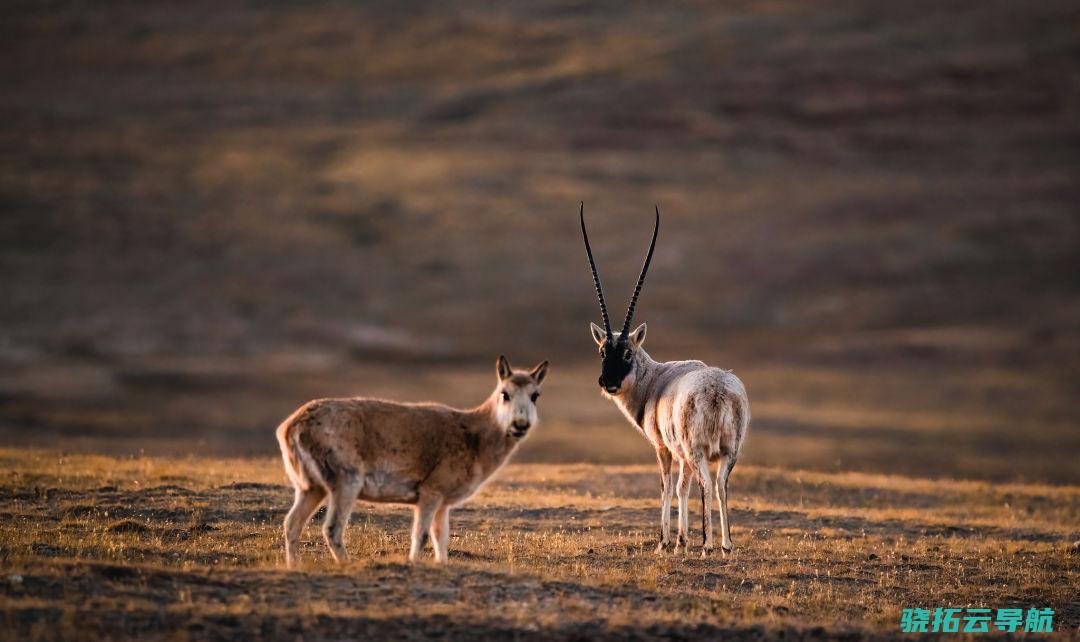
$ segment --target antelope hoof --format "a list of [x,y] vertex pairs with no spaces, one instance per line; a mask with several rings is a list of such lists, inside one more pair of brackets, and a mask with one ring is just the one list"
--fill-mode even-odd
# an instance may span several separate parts
[[725,557],[732,555],[733,551],[733,550],[732,546],[728,545],[729,546],[722,546],[722,552]]
[[680,534],[674,545],[674,552],[678,553],[681,549],[684,553],[688,551],[688,547],[686,538]]
[[655,550],[655,554],[661,555],[665,553],[667,548],[672,542],[665,540],[661,540],[658,544]]
[[712,544],[703,546],[702,551],[702,557],[705,558],[709,557],[714,551],[714,546]]

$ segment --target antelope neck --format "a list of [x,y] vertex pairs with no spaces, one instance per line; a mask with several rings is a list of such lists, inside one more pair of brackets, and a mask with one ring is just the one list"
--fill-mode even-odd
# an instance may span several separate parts
[[632,384],[613,396],[623,411],[633,422],[639,428],[644,428],[644,418],[647,405],[656,382],[659,368],[662,364],[653,360],[643,349],[639,349],[639,355],[635,356],[636,361],[635,365],[636,373]]

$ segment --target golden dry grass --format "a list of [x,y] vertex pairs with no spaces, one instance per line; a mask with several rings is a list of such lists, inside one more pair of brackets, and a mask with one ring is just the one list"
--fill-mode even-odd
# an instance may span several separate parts
[[701,559],[697,554],[658,556],[653,553],[658,514],[655,474],[650,466],[512,465],[452,518],[451,564],[406,565],[408,508],[359,504],[347,536],[354,561],[342,567],[331,562],[314,523],[306,531],[301,570],[283,570],[279,526],[292,497],[276,459],[118,458],[8,449],[0,452],[0,462],[7,471],[2,484],[0,615],[9,633],[21,638],[129,636],[150,637],[306,637],[433,635],[545,638],[737,635],[749,639],[776,637],[890,637],[898,632],[900,608],[916,606],[1054,607],[1057,637],[1077,638],[1078,604],[1080,487],[936,481],[856,473],[832,474],[740,465],[732,479],[735,556]]

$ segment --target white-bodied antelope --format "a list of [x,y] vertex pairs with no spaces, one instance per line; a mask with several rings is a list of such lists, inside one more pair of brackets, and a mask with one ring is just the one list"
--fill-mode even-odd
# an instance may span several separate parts
[[[655,449],[660,471],[662,494],[661,534],[657,551],[661,552],[670,544],[670,518],[672,494],[676,482],[672,468],[673,460],[679,463],[678,491],[679,505],[678,539],[674,548],[687,547],[689,487],[692,479],[697,479],[702,493],[703,556],[714,549],[712,499],[714,492],[720,507],[722,549],[726,554],[732,551],[727,493],[728,481],[750,422],[749,400],[743,384],[732,372],[708,366],[700,361],[656,362],[642,348],[646,333],[645,323],[629,332],[634,311],[655,247],[660,221],[658,206],[652,240],[626,314],[621,332],[612,333],[600,278],[593,258],[585,225],[582,205],[580,213],[582,233],[602,314],[604,329],[590,322],[592,336],[599,348],[602,366],[599,382],[603,394],[612,400]],[[710,462],[718,462],[715,483],[710,473]]]
[[348,559],[343,536],[356,499],[415,505],[409,559],[416,562],[430,534],[437,562],[447,561],[450,509],[471,497],[507,460],[537,421],[536,403],[549,365],[546,360],[530,371],[513,370],[505,357],[499,356],[496,367],[498,379],[494,392],[474,409],[461,410],[434,403],[401,403],[369,398],[322,399],[306,403],[281,424],[276,432],[286,471],[295,488],[295,501],[284,522],[286,564],[292,566],[296,562],[298,541],[307,522],[322,503],[327,505],[323,531],[326,543],[338,563]]

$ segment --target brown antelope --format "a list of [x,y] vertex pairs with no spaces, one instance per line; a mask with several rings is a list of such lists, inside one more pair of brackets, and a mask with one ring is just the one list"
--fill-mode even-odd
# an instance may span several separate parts
[[[678,540],[674,548],[686,547],[688,531],[688,501],[691,479],[697,478],[702,494],[703,556],[713,550],[712,495],[716,495],[720,508],[722,548],[726,554],[732,551],[727,493],[728,481],[750,422],[749,400],[743,384],[732,372],[708,366],[700,361],[656,362],[642,348],[646,333],[645,323],[629,333],[632,317],[655,247],[660,221],[658,206],[652,240],[626,314],[621,332],[612,333],[601,283],[592,254],[585,225],[582,204],[580,214],[582,231],[605,328],[590,323],[592,336],[599,348],[602,366],[599,382],[603,395],[611,398],[628,419],[655,449],[660,471],[662,494],[661,534],[657,551],[662,553],[670,542],[670,517],[672,493],[675,483],[672,462],[679,462],[678,492],[679,502]],[[718,462],[715,484],[710,474],[710,462]]]
[[276,432],[286,471],[295,488],[295,501],[284,522],[286,564],[292,566],[296,561],[298,541],[307,522],[322,503],[328,505],[322,533],[335,560],[345,562],[344,532],[356,499],[415,505],[409,559],[416,562],[430,534],[437,562],[447,561],[450,509],[470,498],[507,460],[537,421],[536,403],[549,365],[546,360],[529,372],[513,370],[502,355],[497,362],[498,381],[493,393],[481,405],[465,411],[433,403],[402,403],[366,398],[324,399],[307,402],[280,425]]

